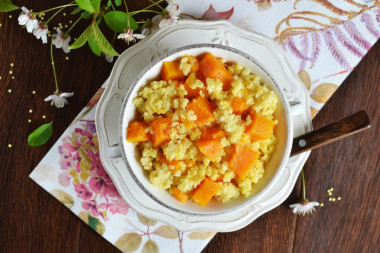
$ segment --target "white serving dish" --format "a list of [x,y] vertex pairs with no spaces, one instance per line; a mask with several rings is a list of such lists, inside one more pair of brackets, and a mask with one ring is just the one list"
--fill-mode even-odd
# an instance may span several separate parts
[[[252,56],[266,69],[270,69],[270,73],[275,82],[280,86],[292,106],[292,118],[294,123],[293,134],[297,136],[311,130],[311,118],[309,108],[309,98],[305,88],[296,75],[291,69],[280,47],[272,40],[260,35],[246,31],[233,25],[226,21],[203,22],[197,21],[182,21],[177,25],[161,30],[124,52],[119,58],[111,74],[109,83],[98,105],[96,116],[96,122],[99,138],[100,155],[105,168],[112,179],[120,194],[130,206],[143,215],[163,221],[183,231],[202,230],[209,230],[224,232],[236,230],[247,225],[259,216],[282,203],[290,193],[295,183],[299,173],[308,156],[309,152],[290,158],[270,186],[255,197],[246,205],[234,209],[234,204],[227,205],[225,210],[217,213],[211,208],[205,212],[191,206],[181,211],[172,207],[176,203],[171,203],[167,195],[162,202],[148,194],[153,189],[146,191],[150,183],[142,181],[142,174],[137,181],[135,175],[131,175],[120,154],[118,124],[123,99],[136,76],[154,59],[165,54],[170,50],[191,44],[202,43],[213,43],[232,46],[239,49]],[[138,182],[143,182],[145,188],[141,186]]]
[[[288,102],[283,92],[278,85],[271,77],[269,70],[260,65],[257,60],[241,51],[227,46],[214,44],[196,44],[169,51],[171,52],[156,59],[143,70],[131,85],[131,86],[125,97],[121,110],[119,130],[120,136],[121,151],[129,173],[139,187],[147,195],[157,203],[174,212],[194,216],[212,216],[223,213],[237,212],[252,203],[271,188],[284,169],[289,157],[293,136],[293,123]],[[251,73],[255,73],[276,95],[278,100],[277,108],[274,115],[279,122],[275,129],[275,134],[277,138],[276,148],[268,164],[265,165],[265,173],[263,178],[255,185],[254,189],[255,193],[248,197],[241,196],[226,203],[222,203],[215,201],[211,201],[205,208],[190,201],[184,204],[178,201],[169,194],[168,191],[159,188],[150,183],[146,172],[140,164],[139,152],[135,145],[126,141],[126,130],[130,122],[136,120],[139,114],[132,102],[134,98],[138,96],[138,92],[145,86],[153,80],[158,80],[161,70],[164,61],[172,61],[177,60],[186,55],[198,56],[205,53],[211,53],[216,56],[224,59],[228,62],[236,62],[249,69]]]

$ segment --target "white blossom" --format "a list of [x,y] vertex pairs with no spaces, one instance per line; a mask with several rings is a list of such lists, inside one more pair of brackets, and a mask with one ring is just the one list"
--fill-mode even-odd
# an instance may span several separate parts
[[61,108],[65,106],[64,105],[68,103],[67,99],[65,99],[74,95],[74,93],[64,93],[56,92],[52,95],[51,95],[44,99],[45,102],[51,101],[51,105],[53,106],[53,103],[57,108]]
[[127,29],[123,31],[125,32],[120,34],[119,33],[118,39],[122,39],[124,40],[129,44],[131,42],[135,42],[137,38],[138,39],[144,39],[146,36],[142,34],[134,34],[132,29]]
[[69,45],[69,41],[70,43],[71,38],[69,35],[65,35],[64,32],[61,31],[60,28],[57,28],[57,34],[55,34],[54,33],[52,42],[54,46],[55,45],[56,48],[62,48],[65,53],[66,53],[70,52]]
[[319,206],[319,203],[317,202],[308,202],[308,201],[304,203],[299,203],[293,204],[288,207],[293,208],[293,213],[297,214],[301,214],[303,215],[314,212],[315,210],[314,206]]
[[166,6],[166,11],[170,14],[168,15],[175,16],[179,16],[183,11],[183,7],[176,1],[171,1],[167,7]]
[[163,17],[163,18],[159,24],[159,28],[172,25],[177,23],[178,18],[179,20],[179,16],[183,11],[183,7],[176,1],[170,1],[169,5],[166,7],[167,15]]
[[43,22],[39,23],[38,28],[33,31],[33,35],[35,35],[37,39],[41,39],[43,43],[43,44],[47,43],[48,26],[47,26],[43,23],[41,23]]
[[32,33],[34,29],[37,29],[38,27],[38,22],[36,18],[33,14],[33,13],[28,10],[27,8],[21,6],[22,12],[18,18],[19,25],[25,26],[27,30],[27,32]]

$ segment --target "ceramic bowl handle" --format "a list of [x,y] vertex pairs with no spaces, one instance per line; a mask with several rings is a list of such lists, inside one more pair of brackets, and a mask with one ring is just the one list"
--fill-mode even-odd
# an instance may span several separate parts
[[329,125],[323,127],[300,136],[293,139],[293,143],[291,152],[290,156],[296,155],[303,152],[320,147],[327,144],[343,138],[361,131],[370,128],[368,116],[365,111],[360,111],[344,119],[338,121]]

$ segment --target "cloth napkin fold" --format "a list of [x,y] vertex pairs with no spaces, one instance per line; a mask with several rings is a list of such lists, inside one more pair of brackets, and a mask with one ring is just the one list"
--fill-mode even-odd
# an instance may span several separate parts
[[[347,76],[380,36],[380,4],[378,0],[327,1],[307,0],[284,1],[278,0],[221,0],[217,1],[205,0],[180,0],[179,3],[184,6],[185,17],[196,19],[227,19],[236,24],[274,39],[283,47],[291,64],[309,91],[311,99],[311,109],[313,117],[319,111]],[[160,222],[143,217],[130,208],[121,198],[112,182],[100,162],[96,129],[94,121],[96,106],[106,85],[106,82],[59,139],[30,175],[32,179],[66,206],[76,215],[107,240],[124,252],[200,252],[214,236],[215,232],[182,232]]]

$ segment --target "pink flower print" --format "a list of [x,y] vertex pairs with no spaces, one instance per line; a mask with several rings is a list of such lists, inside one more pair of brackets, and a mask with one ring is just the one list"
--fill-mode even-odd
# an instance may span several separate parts
[[[66,155],[61,155],[61,157],[59,161],[59,163],[61,167],[61,169],[67,171],[67,170],[76,168],[77,164],[77,162],[73,160],[71,156],[64,154]],[[61,145],[60,147],[62,147]]]
[[100,215],[100,216],[104,217],[103,216],[98,210],[98,206],[97,208],[96,201],[94,200],[87,200],[82,202],[82,207],[86,210],[90,210],[92,215],[95,217]]
[[87,122],[84,129],[85,132],[89,132],[93,134],[97,133],[96,132],[96,126],[94,122]]
[[71,179],[70,175],[66,172],[63,172],[58,175],[58,179],[59,183],[63,186],[68,186],[70,183],[70,179]]
[[112,214],[121,213],[119,214],[127,215],[128,211],[129,211],[129,207],[125,201],[123,199],[119,198],[116,201],[116,202],[110,204],[110,209],[109,209]]
[[78,194],[77,196],[85,200],[87,200],[91,198],[93,194],[84,184],[76,184],[75,186],[74,184],[75,190]]
[[91,151],[93,150],[88,150],[87,153],[88,157],[91,161],[91,170],[99,171],[102,170],[102,173],[105,173],[100,175],[101,176],[107,176],[107,174],[104,169],[101,162],[99,153],[95,152]]
[[120,214],[127,215],[127,214],[129,210],[129,206],[120,198],[118,198],[115,202],[111,203],[103,203],[98,206],[99,209],[108,210],[113,214],[119,213]]
[[108,196],[113,197],[117,196],[117,191],[115,187],[112,182],[108,182],[106,181],[111,181],[106,179],[108,178],[95,177],[91,177],[89,184],[90,189],[96,193],[100,194],[102,197],[106,197],[108,194]]
[[65,138],[64,137],[62,146],[65,151],[62,152],[66,152],[71,156],[74,161],[78,161],[76,165],[76,168],[77,172],[81,172],[80,166],[80,162],[82,159],[81,155],[87,155],[87,150],[95,149],[94,148],[94,144],[92,140],[93,136],[93,134],[89,132],[85,132],[83,133],[82,129],[77,128],[73,134],[71,138]]
[[98,170],[91,170],[92,176],[89,182],[89,186],[92,191],[99,194],[103,197],[109,196],[112,197],[118,196],[118,193],[112,181],[107,174],[102,165],[101,166],[96,169]]

